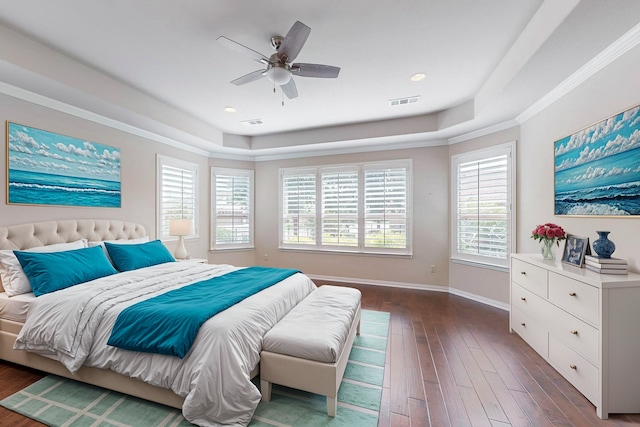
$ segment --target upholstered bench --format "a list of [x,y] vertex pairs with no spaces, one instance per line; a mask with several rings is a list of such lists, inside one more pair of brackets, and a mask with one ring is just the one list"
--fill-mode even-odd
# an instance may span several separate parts
[[337,394],[356,335],[360,327],[361,294],[359,290],[351,288],[326,285],[321,286],[306,297],[265,335],[261,355],[260,370],[262,401],[269,401],[271,397],[271,387],[273,383],[326,396],[328,416],[336,417]]

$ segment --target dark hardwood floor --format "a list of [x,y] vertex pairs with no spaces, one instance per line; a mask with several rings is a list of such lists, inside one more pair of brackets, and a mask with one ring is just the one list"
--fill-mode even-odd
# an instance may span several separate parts
[[[518,336],[508,332],[508,312],[448,294],[424,291],[368,286],[355,286],[363,292],[362,308],[391,312],[390,336],[379,426],[420,426],[578,426],[623,426],[640,425],[640,414],[613,414],[609,420],[600,420],[596,415],[594,406],[565,380]],[[0,361],[0,400],[40,378],[42,374]],[[0,426],[36,426],[40,424],[0,407]]]

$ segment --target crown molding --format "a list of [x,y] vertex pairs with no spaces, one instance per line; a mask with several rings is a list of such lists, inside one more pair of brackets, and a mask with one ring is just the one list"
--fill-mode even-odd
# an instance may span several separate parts
[[155,141],[167,145],[200,155],[208,156],[209,152],[152,132],[89,111],[21,88],[0,81],[0,93],[21,100],[80,118],[89,121],[119,130],[131,134]]
[[611,63],[622,56],[640,43],[640,24],[638,24],[589,61],[574,73],[545,95],[515,118],[519,125],[525,122],[554,103]]

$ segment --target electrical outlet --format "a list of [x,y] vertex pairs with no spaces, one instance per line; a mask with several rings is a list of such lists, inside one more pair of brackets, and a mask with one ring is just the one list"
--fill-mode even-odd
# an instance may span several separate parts
[[266,253],[264,253],[263,259],[264,261],[268,261],[268,254]]
[[431,273],[436,273],[436,267],[435,265],[431,265],[430,268]]

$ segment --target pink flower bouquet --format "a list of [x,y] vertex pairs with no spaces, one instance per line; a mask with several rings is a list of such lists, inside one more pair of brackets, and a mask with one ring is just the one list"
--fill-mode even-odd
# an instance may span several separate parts
[[556,243],[559,247],[559,242],[566,239],[566,234],[563,228],[558,225],[550,223],[539,225],[532,231],[532,238],[541,242],[551,241],[551,243]]

